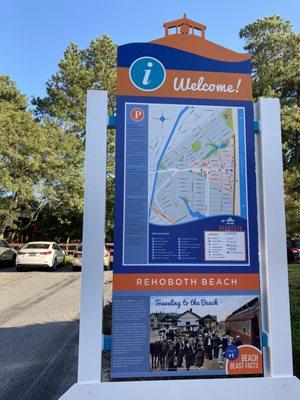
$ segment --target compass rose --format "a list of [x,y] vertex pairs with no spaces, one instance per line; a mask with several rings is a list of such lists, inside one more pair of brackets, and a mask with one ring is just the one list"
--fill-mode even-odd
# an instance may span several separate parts
[[170,118],[166,118],[164,115],[164,113],[162,109],[161,112],[161,116],[153,119],[158,120],[160,120],[162,125],[163,128],[164,123],[166,120],[170,120]]

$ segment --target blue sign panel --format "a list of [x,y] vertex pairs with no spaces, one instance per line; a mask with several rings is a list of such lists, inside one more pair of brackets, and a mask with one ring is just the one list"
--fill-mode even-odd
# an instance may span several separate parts
[[[260,355],[260,323],[259,276],[252,93],[250,56],[236,53],[206,40],[204,26],[185,17],[165,24],[166,36],[150,43],[134,43],[118,47],[115,234],[114,243],[113,299],[111,378],[128,378],[176,376],[227,375],[236,369],[240,345],[244,354],[252,354],[254,347]],[[261,362],[253,367],[252,375],[262,374]],[[169,29],[176,27],[176,34],[170,34]]]

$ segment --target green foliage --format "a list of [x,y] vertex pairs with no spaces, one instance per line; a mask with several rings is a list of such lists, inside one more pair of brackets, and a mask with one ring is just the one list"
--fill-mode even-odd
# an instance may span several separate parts
[[276,15],[257,20],[240,30],[240,35],[246,42],[245,49],[252,55],[254,98],[262,96],[279,98],[281,106],[283,157],[285,172],[285,180],[287,229],[290,234],[300,234],[299,200],[300,196],[299,174],[300,168],[300,54],[300,35],[294,32],[291,23]]
[[9,77],[4,75],[0,75],[0,101],[9,103],[14,109],[19,110],[25,110],[27,106],[27,100],[25,96],[19,92],[16,85]]
[[115,195],[115,182],[114,178],[113,178],[108,175],[106,183],[106,242],[113,242],[114,238],[113,237],[114,221],[114,217]]
[[64,58],[58,63],[59,71],[46,83],[47,95],[44,99],[38,98],[34,99],[33,104],[37,105],[37,116],[42,117],[49,116],[54,118],[59,121],[61,127],[66,130],[73,132],[80,136],[85,133],[85,118],[86,96],[87,90],[92,89],[99,89],[108,90],[109,98],[109,112],[114,114],[115,108],[115,97],[116,63],[116,46],[109,37],[104,35],[92,41],[87,49],[79,49],[77,44],[73,43],[69,45],[64,53]]
[[300,236],[300,195],[299,197],[300,189],[300,171],[296,169],[292,170],[288,170],[284,171],[285,191],[286,223],[287,228],[287,232],[289,236]]
[[283,155],[284,167],[290,169],[296,168],[299,169],[300,167],[300,102],[300,91],[298,94],[297,104],[285,105],[281,107],[282,133],[283,143]]
[[103,307],[103,334],[106,335],[111,335],[111,331],[112,311],[112,303],[110,302]]
[[6,76],[0,76],[0,183],[0,235],[17,230],[24,230],[37,219],[41,211],[47,206],[52,208],[54,213],[59,211],[60,219],[67,218],[66,211],[70,206],[82,210],[82,193],[79,192],[74,180],[82,180],[82,155],[75,150],[82,145],[80,139],[75,136],[58,128],[54,123],[46,119],[41,123],[35,120],[30,111],[26,110],[27,100],[17,89],[15,84]]
[[253,71],[254,93],[255,96],[278,97],[282,99],[286,102],[293,101],[293,97],[296,95],[297,83],[299,84],[299,60],[300,62],[299,50],[300,38],[298,34],[294,32],[290,21],[283,21],[281,17],[275,15],[270,17],[266,17],[248,25],[240,31],[240,37],[246,40],[245,48],[252,56]]
[[[76,43],[71,43],[65,51],[63,59],[59,62],[58,71],[47,83],[47,95],[44,99],[38,98],[34,99],[33,103],[36,107],[36,114],[39,119],[43,120],[47,118],[57,123],[63,132],[72,134],[78,138],[84,138],[85,133],[86,97],[87,90],[92,89],[100,89],[108,91],[109,101],[109,113],[114,115],[115,109],[116,64],[116,46],[107,35],[92,40],[87,49],[79,49]],[[107,192],[106,223],[107,239],[112,241],[113,219],[115,151],[115,139],[113,130],[109,130],[108,134],[107,153]],[[82,180],[74,178],[74,183],[78,188],[78,193],[82,196]],[[84,139],[82,145],[77,147],[77,151],[81,158],[83,158],[84,148]]]
[[[38,220],[35,225],[43,234],[42,239],[48,239],[50,238],[58,242],[71,242],[75,240],[81,240],[82,234],[82,224],[83,220],[82,205],[82,198],[83,194],[78,191],[77,195],[81,195],[81,206],[78,210],[78,207],[70,207],[65,210],[63,206],[57,210],[50,206],[45,207],[40,215]],[[65,215],[62,214],[62,210],[68,211]],[[68,188],[65,189],[68,191]]]
[[[84,144],[86,93],[88,89],[106,89],[109,94],[109,113],[115,113],[116,46],[109,37],[104,35],[93,40],[86,49],[81,49],[74,42],[69,45],[58,65],[58,70],[46,84],[47,96],[34,99],[36,121],[26,108],[27,100],[8,77],[0,76],[0,132],[1,136],[0,161],[0,219],[1,229],[23,229],[22,223],[30,224],[36,219],[43,208],[43,214],[38,223],[44,230],[51,225],[56,226],[56,231],[51,233],[59,236],[64,233],[69,236],[78,231],[82,221]],[[252,55],[253,69],[254,96],[274,96],[280,99],[282,111],[283,149],[285,171],[286,205],[288,232],[292,234],[299,233],[299,194],[300,146],[299,140],[300,112],[299,66],[300,62],[300,37],[293,30],[292,25],[278,16],[271,16],[256,21],[240,30],[240,35],[246,42],[245,49]],[[106,227],[107,231],[107,240],[111,241],[113,229],[115,145],[114,130],[109,130],[108,135]],[[62,223],[62,233],[58,227]]]
[[1,136],[0,145],[0,180],[1,184],[0,189],[0,234],[3,234],[6,228],[16,228],[18,221],[23,214],[26,219],[34,219],[38,206],[35,200],[34,192],[40,180],[40,176],[41,172],[40,167],[45,156],[42,149],[45,144],[45,140],[42,129],[32,118],[31,114],[24,109],[26,106],[26,99],[18,92],[14,83],[10,81],[8,77],[1,77],[0,84],[0,91],[1,95],[0,102],[0,132]]
[[289,267],[289,287],[290,301],[291,323],[292,332],[293,352],[294,374],[300,379],[300,265],[298,264],[291,265]]
[[73,256],[71,255],[66,255],[65,258],[65,264],[72,264]]

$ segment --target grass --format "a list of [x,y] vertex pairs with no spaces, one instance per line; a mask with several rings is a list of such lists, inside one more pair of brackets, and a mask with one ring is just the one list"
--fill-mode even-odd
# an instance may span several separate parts
[[290,303],[291,320],[292,334],[293,352],[294,374],[300,379],[300,264],[289,264],[289,281]]

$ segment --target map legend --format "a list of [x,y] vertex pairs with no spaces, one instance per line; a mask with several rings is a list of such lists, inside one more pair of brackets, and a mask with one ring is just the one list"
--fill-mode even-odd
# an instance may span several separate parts
[[170,241],[168,237],[169,236],[152,236],[151,243],[151,254],[152,262],[171,261],[177,260],[178,254],[178,253],[177,249],[173,250],[172,251],[172,246],[170,246]]
[[182,262],[186,262],[189,263],[197,261],[199,257],[200,249],[201,245],[200,242],[200,238],[182,237],[178,239],[178,259],[182,261]]
[[245,261],[246,257],[245,244],[245,232],[225,231],[220,232],[216,231],[205,231],[205,260],[210,261],[222,260],[229,261]]

